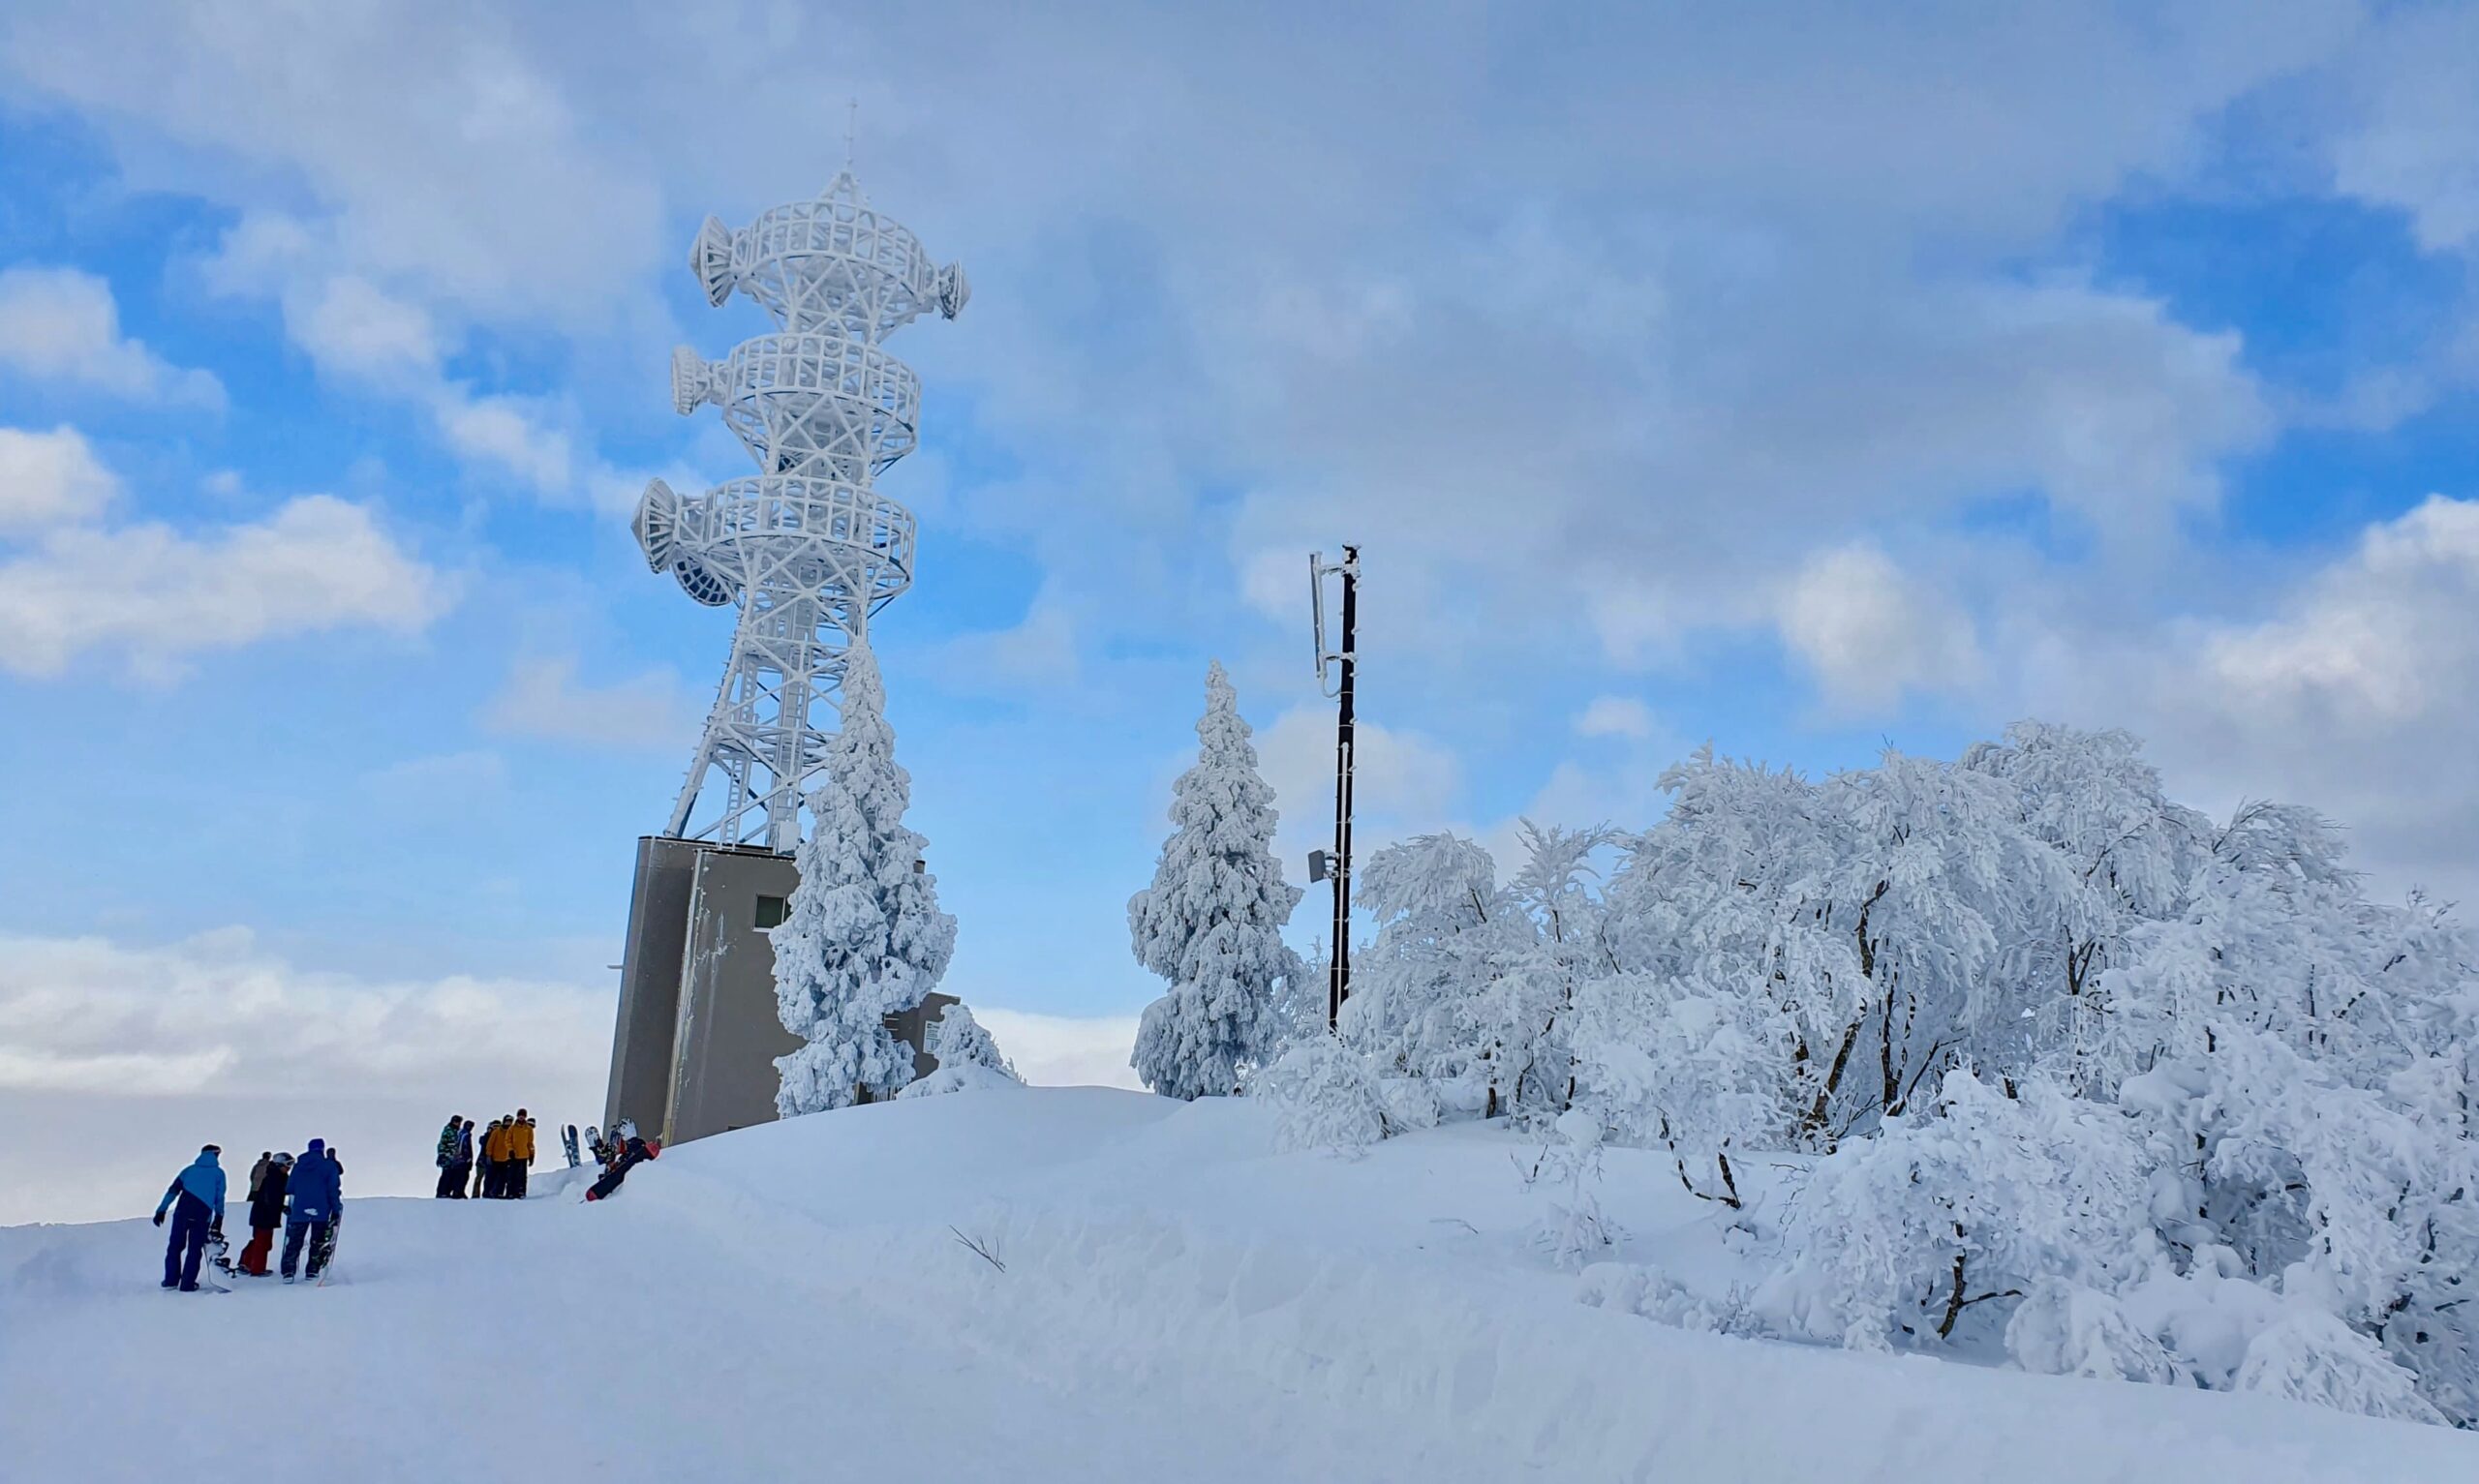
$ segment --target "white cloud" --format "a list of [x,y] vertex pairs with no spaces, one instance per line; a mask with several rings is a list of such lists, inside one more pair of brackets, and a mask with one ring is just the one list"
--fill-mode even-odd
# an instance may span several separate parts
[[2311,716],[2341,726],[2387,730],[2464,700],[2479,675],[2479,502],[2433,497],[2412,511],[2365,531],[2355,553],[2319,576],[2288,616],[2213,633],[2205,649],[2206,667],[2222,693],[2254,709],[2267,723],[2293,725]]
[[[1355,728],[1354,803],[1356,856],[1396,837],[1447,826],[1461,789],[1461,767],[1452,751],[1427,736],[1361,718]],[[1288,875],[1303,875],[1306,852],[1329,845],[1332,831],[1336,754],[1333,709],[1311,702],[1288,710],[1254,738],[1263,775],[1275,792],[1279,813],[1276,849]]]
[[316,494],[291,500],[261,522],[223,527],[194,537],[161,524],[56,530],[24,553],[0,563],[0,667],[39,678],[58,674],[90,650],[117,654],[137,675],[169,677],[191,656],[282,636],[357,626],[409,634],[424,628],[450,601],[450,584],[388,537],[366,509]]
[[391,289],[340,263],[345,252],[330,234],[280,213],[251,213],[230,229],[204,268],[207,284],[227,295],[274,297],[289,334],[321,374],[413,405],[426,411],[441,441],[467,466],[515,479],[545,500],[614,509],[631,504],[644,481],[577,452],[578,439],[562,424],[574,418],[551,401],[480,390],[473,382],[448,375],[447,361],[465,334],[408,292]]
[[222,409],[226,400],[223,386],[210,372],[173,368],[139,342],[121,335],[116,300],[107,281],[74,268],[19,265],[0,271],[0,365],[29,378],[90,386],[132,399]]
[[1974,680],[1978,665],[1976,642],[1969,617],[1900,572],[1882,551],[1864,544],[1818,553],[1803,565],[1782,595],[1777,621],[1784,641],[1812,671],[1830,705],[1848,711],[1886,710],[1910,690],[1958,690]]
[[[89,1129],[85,1139],[18,1138],[0,1148],[0,1220],[94,1218],[141,1212],[168,1174],[152,1165],[182,1160],[204,1138],[224,1142],[229,1165],[260,1147],[297,1148],[312,1134],[351,1146],[356,1191],[402,1194],[424,1189],[432,1140],[449,1111],[494,1114],[523,1103],[546,1117],[583,1120],[597,1114],[613,1007],[610,992],[566,984],[463,977],[416,981],[303,970],[262,948],[246,929],[230,928],[169,944],[138,946],[97,938],[0,935],[0,1092],[20,1129]],[[114,1142],[126,1122],[158,1142],[135,1152]]]
[[2387,893],[2421,884],[2466,902],[2479,901],[2479,866],[2470,854],[2479,820],[2479,501],[2437,497],[2397,518],[2371,525],[2355,546],[2299,583],[2259,594],[2261,617],[2190,620],[2160,632],[2117,633],[2061,628],[2040,648],[2017,708],[2091,724],[2126,725],[2148,738],[2174,789],[2214,809],[2225,809],[2242,798],[2274,798],[2316,806],[2348,828],[2355,855]]
[[295,340],[323,369],[383,379],[399,374],[436,375],[443,352],[434,319],[421,306],[386,293],[356,274],[339,274],[310,283],[302,293],[286,298],[286,321]]
[[97,460],[88,442],[77,429],[63,424],[47,433],[0,427],[0,534],[20,533],[83,523],[100,516],[118,495],[118,480]]
[[1027,1082],[1036,1085],[1096,1085],[1136,1089],[1142,1086],[1129,1063],[1139,1024],[1138,1016],[1068,1016],[1008,1010],[973,1003],[971,1009]]
[[1576,734],[1587,737],[1614,737],[1637,741],[1648,740],[1655,732],[1655,722],[1651,711],[1641,701],[1627,697],[1604,695],[1594,698],[1574,719],[1573,726]]
[[2471,59],[2479,54],[2479,13],[2464,7],[2398,7],[2381,21],[2350,68],[2359,114],[2331,143],[2336,185],[2343,192],[2407,211],[2420,245],[2433,251],[2479,247],[2479,84],[2474,84]]
[[967,692],[1011,691],[1074,684],[1082,670],[1076,645],[1078,621],[1065,605],[1047,590],[1035,597],[1022,620],[1007,628],[959,635],[943,643],[929,658],[929,665],[952,688]]
[[503,687],[482,712],[481,722],[494,732],[539,740],[619,747],[675,747],[692,737],[699,717],[674,671],[652,670],[607,686],[580,684],[574,656],[535,656],[513,662]]

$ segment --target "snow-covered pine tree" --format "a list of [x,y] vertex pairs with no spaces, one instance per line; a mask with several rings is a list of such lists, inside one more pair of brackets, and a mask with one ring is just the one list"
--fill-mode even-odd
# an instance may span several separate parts
[[783,924],[772,930],[780,1018],[806,1045],[780,1059],[779,1113],[789,1117],[894,1095],[913,1079],[913,1054],[886,1030],[884,1017],[917,1007],[944,975],[955,942],[956,921],[937,907],[935,878],[922,867],[927,842],[903,823],[909,797],[909,774],[894,761],[894,734],[885,719],[882,680],[867,643],[856,639],[848,654],[842,690],[841,728],[827,746],[823,780],[808,800],[814,825],[797,854],[799,879]]
[[1199,761],[1176,781],[1170,815],[1177,828],[1162,848],[1152,885],[1131,897],[1128,910],[1133,951],[1141,963],[1169,982],[1169,991],[1145,1011],[1131,1063],[1148,1086],[1164,1096],[1185,1099],[1235,1092],[1244,1070],[1271,1059],[1281,1048],[1280,994],[1303,970],[1279,934],[1302,893],[1286,883],[1270,847],[1277,821],[1270,789],[1259,774],[1248,724],[1238,713],[1235,692],[1218,661],[1208,674],[1206,710],[1198,724]]

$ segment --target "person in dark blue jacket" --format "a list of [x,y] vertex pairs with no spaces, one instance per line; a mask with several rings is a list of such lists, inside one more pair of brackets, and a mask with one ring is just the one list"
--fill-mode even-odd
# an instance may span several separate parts
[[170,1183],[153,1217],[156,1226],[164,1227],[168,1209],[172,1214],[162,1287],[189,1292],[199,1291],[199,1271],[209,1233],[220,1233],[226,1195],[226,1176],[219,1164],[220,1147],[210,1143]]
[[325,1149],[324,1140],[313,1138],[294,1165],[289,1178],[287,1199],[290,1207],[280,1267],[283,1282],[292,1283],[306,1242],[310,1252],[307,1276],[315,1280],[322,1271],[327,1232],[340,1211],[340,1172]]

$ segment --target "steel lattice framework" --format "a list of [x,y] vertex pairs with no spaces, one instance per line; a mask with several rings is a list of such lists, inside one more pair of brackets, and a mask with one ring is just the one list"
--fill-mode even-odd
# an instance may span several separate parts
[[907,507],[875,492],[874,476],[915,447],[920,380],[879,346],[885,335],[931,311],[953,319],[969,296],[960,265],[935,266],[914,233],[872,208],[847,168],[815,199],[776,207],[737,231],[709,217],[691,247],[690,265],[711,303],[720,308],[737,289],[768,311],[779,331],[746,341],[719,362],[682,347],[673,357],[674,407],[685,416],[711,402],[755,460],[760,472],[684,499],[658,478],[646,488],[633,528],[652,569],[670,572],[698,603],[742,608],[728,665],[667,829],[669,835],[790,852],[800,841],[799,807],[824,754],[820,709],[833,703],[850,639],[865,632],[869,617],[910,585],[915,556],[915,520]]

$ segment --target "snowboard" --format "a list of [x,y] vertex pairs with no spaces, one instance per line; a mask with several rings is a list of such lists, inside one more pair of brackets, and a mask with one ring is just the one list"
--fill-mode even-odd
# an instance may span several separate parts
[[341,1223],[341,1209],[327,1222],[322,1235],[318,1239],[315,1261],[320,1273],[313,1286],[322,1287],[328,1286],[334,1275],[334,1258]]

